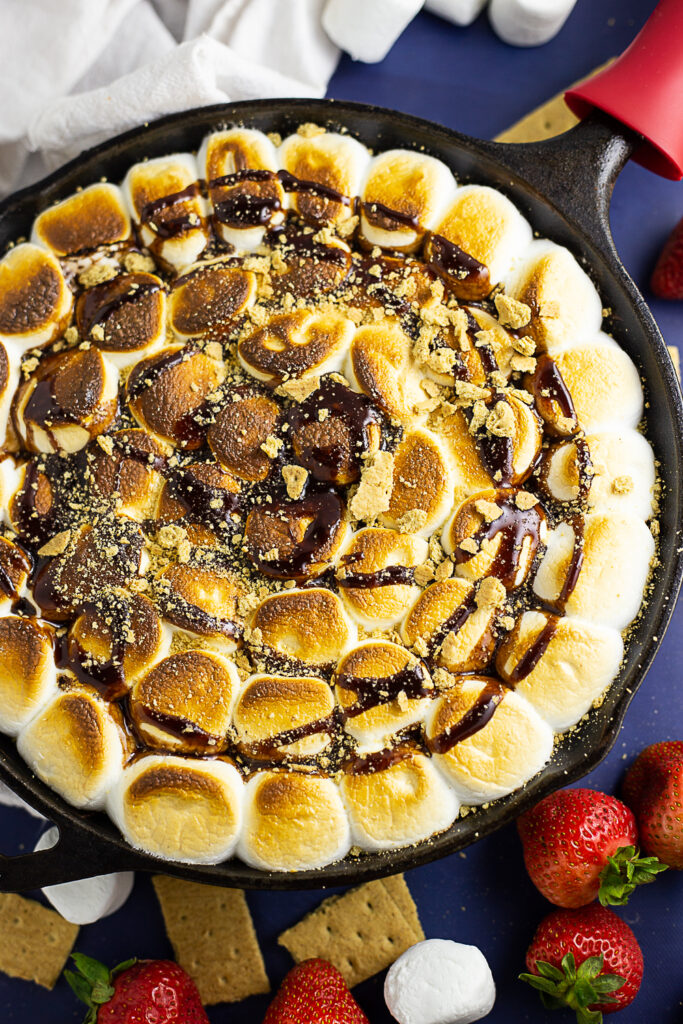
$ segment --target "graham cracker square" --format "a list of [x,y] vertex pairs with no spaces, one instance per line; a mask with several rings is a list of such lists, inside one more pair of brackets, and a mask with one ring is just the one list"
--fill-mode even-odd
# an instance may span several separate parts
[[244,893],[240,890],[212,886],[156,875],[152,881],[161,906],[167,932],[177,960],[194,980],[205,1005],[239,1001],[251,995],[271,991],[264,963]]
[[79,927],[68,922],[56,912],[38,903],[15,894],[0,894],[0,970],[11,976],[34,982],[48,989],[53,988],[65,965],[79,932]]
[[402,874],[390,878],[371,882],[338,896],[330,897],[298,923],[280,935],[278,942],[288,950],[297,963],[312,956],[327,959],[337,967],[351,988],[387,967],[402,953],[424,937],[414,902]]

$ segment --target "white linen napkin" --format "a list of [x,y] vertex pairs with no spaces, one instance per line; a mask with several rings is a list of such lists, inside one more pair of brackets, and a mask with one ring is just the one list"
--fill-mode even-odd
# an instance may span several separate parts
[[167,113],[207,104],[273,96],[323,96],[341,52],[322,29],[321,15],[325,0],[62,0],[2,0],[0,7],[0,37],[4,42],[0,74],[0,194],[31,182],[85,148],[126,129]]

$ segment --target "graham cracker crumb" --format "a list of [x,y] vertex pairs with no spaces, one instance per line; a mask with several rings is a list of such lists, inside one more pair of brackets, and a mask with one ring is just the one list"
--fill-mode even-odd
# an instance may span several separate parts
[[511,407],[507,402],[501,400],[496,402],[493,408],[488,414],[486,422],[486,428],[492,435],[503,437],[513,437],[515,434],[515,420],[514,413]]
[[322,127],[312,122],[306,122],[298,126],[297,130],[297,134],[304,138],[309,139],[325,134],[325,129]]
[[139,252],[132,251],[126,254],[123,261],[123,265],[126,271],[130,273],[154,273],[156,269],[155,263],[152,257]]
[[308,471],[300,465],[287,465],[282,468],[282,475],[285,482],[288,496],[295,500],[299,498],[305,486],[308,475]]
[[441,582],[453,576],[454,570],[454,565],[451,559],[447,559],[439,564],[435,571],[435,578],[437,582]]
[[268,457],[272,459],[276,458],[280,450],[283,446],[284,442],[273,435],[269,435],[266,439],[267,440],[260,445],[260,448]]
[[285,395],[298,403],[302,402],[318,389],[320,380],[319,377],[307,377],[309,378],[293,379],[285,382],[276,389],[276,393]]
[[68,546],[71,538],[71,530],[65,530],[57,534],[42,546],[38,550],[38,554],[42,557],[50,557],[58,555],[64,552]]
[[511,339],[514,350],[520,355],[528,357],[533,355],[536,350],[536,344],[533,338],[527,335],[519,337],[513,335]]
[[494,577],[485,577],[481,582],[475,597],[475,601],[478,608],[492,610],[502,606],[506,600],[507,592],[501,581]]
[[476,541],[471,537],[466,537],[458,545],[460,549],[470,554],[475,555],[479,552],[480,548]]
[[366,461],[358,488],[350,503],[350,511],[354,518],[361,520],[368,520],[376,518],[379,514],[388,510],[393,488],[394,457],[392,453],[385,451],[378,451],[372,458]]
[[628,494],[634,489],[634,480],[628,475],[622,475],[613,479],[611,488],[614,494]]
[[435,572],[433,567],[428,563],[424,563],[415,567],[414,574],[415,582],[422,587],[427,586],[435,577]]
[[519,329],[526,326],[530,322],[532,314],[531,310],[529,306],[503,293],[499,293],[494,300],[500,323],[504,326],[514,329]]
[[530,492],[522,490],[517,493],[515,497],[515,505],[521,510],[528,510],[538,503],[538,498]]
[[475,508],[483,517],[487,523],[493,522],[502,515],[502,511],[498,505],[486,499],[477,499],[474,503]]
[[117,274],[116,268],[110,264],[100,262],[93,264],[78,275],[78,281],[81,286],[85,288],[90,288],[113,279]]
[[403,514],[397,522],[397,528],[400,533],[411,534],[419,532],[425,526],[428,517],[427,512],[421,509],[410,509]]

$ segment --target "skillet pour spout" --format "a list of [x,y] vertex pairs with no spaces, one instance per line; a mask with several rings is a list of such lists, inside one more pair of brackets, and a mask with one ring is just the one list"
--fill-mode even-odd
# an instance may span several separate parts
[[509,146],[476,140],[420,119],[366,105],[299,100],[266,100],[187,111],[136,129],[86,153],[40,183],[20,193],[0,205],[0,243],[27,234],[37,213],[55,200],[98,178],[121,179],[131,162],[185,149],[196,149],[207,131],[233,122],[284,135],[306,120],[347,130],[372,148],[415,147],[442,159],[462,179],[488,184],[506,193],[539,233],[568,247],[588,270],[611,313],[607,325],[637,366],[643,378],[650,409],[647,433],[661,467],[660,552],[646,605],[632,627],[626,658],[601,707],[593,710],[579,728],[561,742],[547,767],[522,789],[453,824],[450,829],[417,846],[346,859],[317,870],[282,873],[267,873],[233,859],[217,865],[190,865],[157,860],[131,848],[105,816],[72,808],[31,774],[9,737],[0,737],[0,778],[59,827],[60,839],[52,849],[13,858],[0,856],[0,891],[20,891],[113,871],[156,870],[210,884],[259,889],[300,889],[353,884],[394,873],[449,855],[508,823],[549,792],[573,782],[597,765],[614,744],[626,709],[656,653],[670,619],[683,575],[683,498],[679,467],[683,464],[683,401],[666,346],[642,297],[622,266],[611,239],[608,217],[610,193],[620,169],[640,142],[638,136],[603,114],[596,114],[564,136],[529,146]]

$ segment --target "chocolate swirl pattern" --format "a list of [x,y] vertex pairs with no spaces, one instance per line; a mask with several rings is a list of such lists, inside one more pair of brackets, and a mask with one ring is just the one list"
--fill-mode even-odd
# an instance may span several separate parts
[[620,667],[626,627],[638,613],[655,548],[655,464],[641,424],[643,401],[639,373],[614,339],[602,332],[602,303],[589,277],[565,248],[539,238],[506,196],[486,186],[459,183],[441,160],[406,149],[373,154],[349,135],[305,124],[285,140],[240,126],[210,133],[196,154],[178,153],[134,164],[121,184],[94,183],[39,214],[30,237],[0,259],[0,484],[5,530],[0,546],[0,725],[38,776],[77,807],[108,812],[130,844],[160,858],[210,864],[235,855],[264,870],[314,869],[359,849],[386,850],[423,841],[450,826],[460,812],[523,787],[550,759],[556,734],[572,727],[601,699]]

